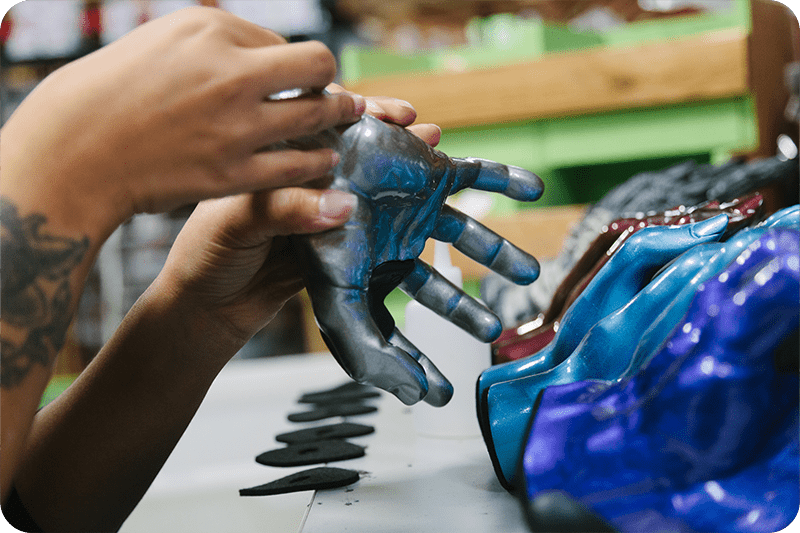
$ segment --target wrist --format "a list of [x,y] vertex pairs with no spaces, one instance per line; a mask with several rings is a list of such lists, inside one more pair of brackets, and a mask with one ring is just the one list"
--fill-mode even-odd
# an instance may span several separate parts
[[238,335],[212,313],[206,310],[190,297],[182,292],[163,275],[159,275],[135,305],[136,312],[147,315],[150,322],[163,334],[163,338],[170,347],[168,351],[175,356],[179,365],[184,366],[191,364],[196,369],[207,370],[213,377],[235,355],[248,340]]
[[85,162],[77,161],[84,158],[68,152],[69,141],[58,137],[66,134],[63,127],[41,128],[42,117],[32,116],[28,109],[18,110],[0,130],[0,189],[5,197],[10,198],[18,207],[21,212],[41,213],[52,226],[68,233],[88,236],[93,244],[99,245],[113,232],[116,227],[132,215],[128,203],[115,196],[116,188],[103,181],[102,171]]

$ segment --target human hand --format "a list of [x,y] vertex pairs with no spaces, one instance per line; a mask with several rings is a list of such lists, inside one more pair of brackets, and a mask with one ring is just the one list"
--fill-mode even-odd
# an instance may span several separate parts
[[[134,213],[163,211],[202,199],[261,189],[297,185],[328,173],[337,160],[331,148],[303,151],[276,148],[274,143],[357,120],[367,105],[363,98],[347,94],[321,94],[335,76],[335,57],[319,42],[289,44],[276,34],[218,9],[196,7],[185,9],[146,24],[104,48],[62,68],[42,82],[20,106],[3,129],[4,193],[12,177],[6,172],[10,167],[38,195],[43,189],[74,209],[92,207],[85,217],[101,213],[94,222],[111,229]],[[270,95],[295,87],[310,89],[309,96],[290,100],[269,100]]]
[[[441,130],[437,125],[427,123],[413,124],[417,117],[416,110],[409,102],[392,97],[380,96],[371,96],[366,98],[366,113],[382,121],[402,126],[433,147],[437,146],[441,137]],[[331,84],[325,89],[330,93],[337,94],[349,91],[336,84]]]
[[[206,323],[220,325],[219,340],[228,338],[234,347],[239,347],[270,321],[286,302],[303,287],[301,270],[286,236],[294,234],[309,234],[337,227],[349,219],[356,205],[356,197],[350,193],[332,189],[285,187],[200,202],[181,231],[172,248],[167,262],[156,283],[177,295],[186,307],[207,316]],[[430,145],[435,145],[440,137],[440,128],[431,124],[410,125],[416,117],[414,109],[406,102],[386,97],[367,98],[367,112],[384,120],[402,125]],[[234,353],[230,350],[220,354],[224,362]],[[341,87],[333,85],[328,90],[342,92]]]
[[538,276],[538,264],[535,259],[473,220],[443,203],[448,195],[469,187],[498,192],[519,200],[536,200],[544,190],[540,178],[525,170],[479,159],[452,159],[434,150],[401,128],[365,116],[356,124],[290,143],[296,147],[333,146],[342,153],[342,162],[335,168],[332,188],[353,193],[359,197],[354,217],[342,227],[322,233],[293,239],[306,274],[306,284],[323,337],[337,360],[356,381],[369,382],[398,396],[404,403],[412,404],[422,399],[437,407],[448,403],[453,388],[433,364],[400,333],[382,300],[397,286],[422,303],[484,341],[490,341],[501,332],[499,318],[418,259],[428,237],[452,243],[456,249],[518,283],[530,283]]

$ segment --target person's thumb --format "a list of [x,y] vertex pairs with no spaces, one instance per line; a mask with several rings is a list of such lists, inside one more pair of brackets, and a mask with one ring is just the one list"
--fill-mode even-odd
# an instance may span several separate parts
[[353,194],[333,189],[282,188],[268,191],[263,204],[265,226],[272,235],[306,234],[319,232],[337,227],[349,220],[356,208],[358,198]]

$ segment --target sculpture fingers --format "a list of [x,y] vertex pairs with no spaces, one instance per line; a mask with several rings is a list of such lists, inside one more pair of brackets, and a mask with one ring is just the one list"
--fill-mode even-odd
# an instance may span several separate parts
[[541,179],[535,174],[520,167],[505,165],[493,161],[477,158],[452,158],[455,168],[455,179],[452,193],[469,187],[487,191],[501,193],[511,198],[522,201],[533,201],[540,198],[544,190],[544,185]]
[[428,384],[424,369],[413,357],[401,349],[388,343],[384,334],[371,316],[367,293],[363,289],[337,287],[328,285],[316,286],[312,284],[308,289],[314,312],[324,341],[342,368],[358,383],[369,383],[393,394],[405,404],[411,405],[423,399],[428,394]]
[[396,328],[389,340],[390,343],[400,348],[414,358],[420,365],[424,369],[428,383],[428,393],[422,400],[435,407],[441,407],[447,404],[453,396],[453,386],[431,361],[430,359],[421,352]]
[[423,305],[466,331],[483,342],[490,342],[497,338],[502,331],[502,325],[498,317],[484,305],[464,292],[445,278],[434,269],[422,261],[417,259],[412,270],[399,285],[400,289]]
[[474,260],[520,285],[529,284],[538,278],[540,268],[538,261],[533,257],[483,225],[459,211],[445,204],[438,218],[436,226],[431,236],[440,241],[452,243],[455,248]]

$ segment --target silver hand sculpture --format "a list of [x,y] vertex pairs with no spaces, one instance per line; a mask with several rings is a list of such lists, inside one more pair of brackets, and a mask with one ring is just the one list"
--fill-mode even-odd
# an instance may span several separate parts
[[293,237],[294,245],[305,266],[306,285],[323,339],[341,366],[356,381],[370,383],[394,394],[408,406],[422,400],[434,406],[446,405],[452,395],[452,386],[431,362],[400,333],[382,300],[397,286],[413,298],[485,342],[493,341],[501,332],[501,323],[493,313],[418,259],[428,237],[447,242],[471,258],[520,284],[528,284],[537,278],[540,268],[535,259],[471,218],[445,204],[447,196],[468,187],[500,193],[522,201],[538,200],[544,190],[540,178],[525,170],[484,160],[449,158],[403,128],[366,116],[355,124],[288,143],[295,148],[332,147],[342,158],[333,173],[332,188],[354,193],[359,199],[352,219],[341,228],[314,235]]

